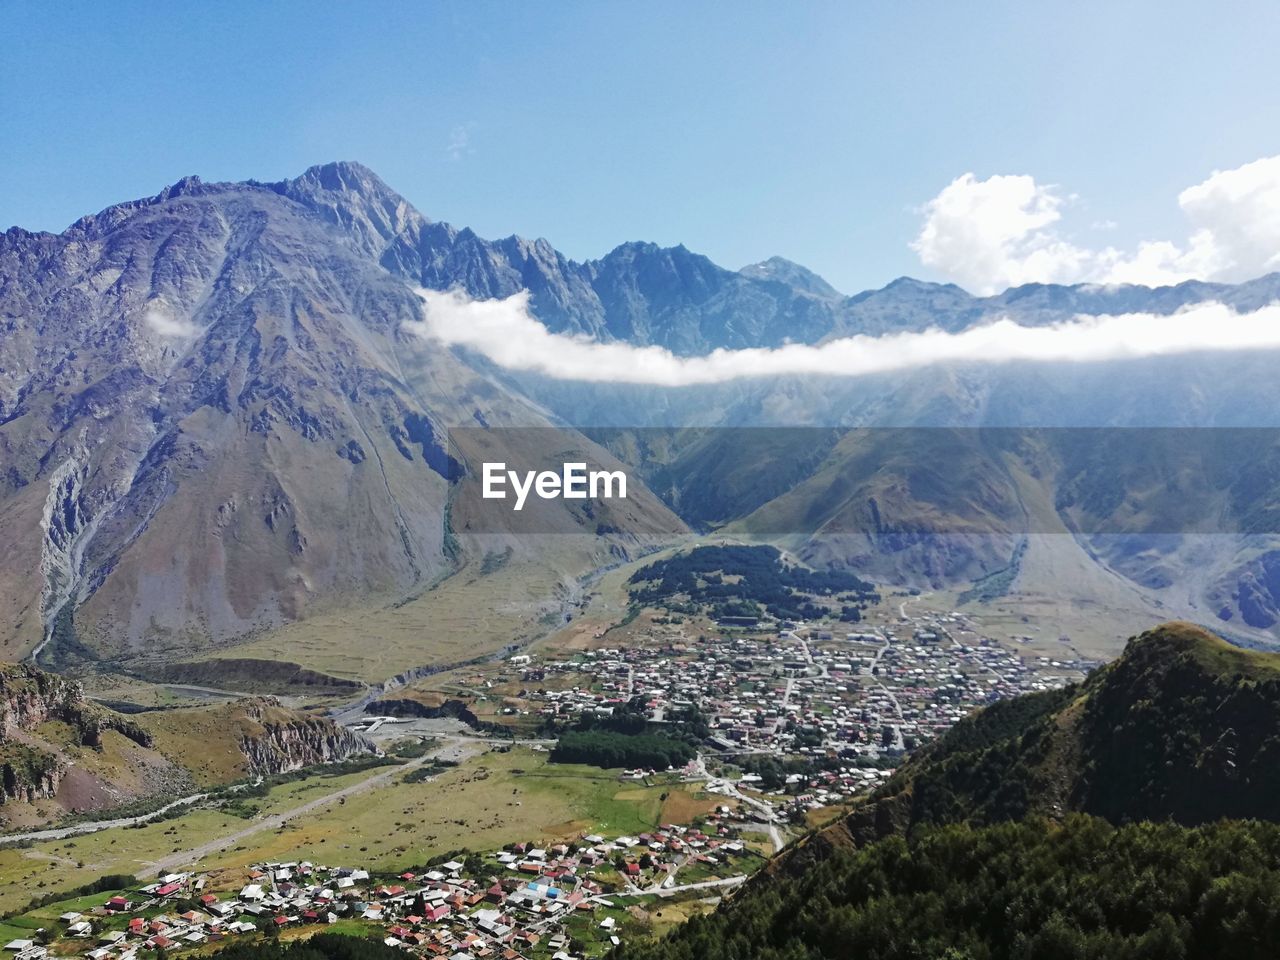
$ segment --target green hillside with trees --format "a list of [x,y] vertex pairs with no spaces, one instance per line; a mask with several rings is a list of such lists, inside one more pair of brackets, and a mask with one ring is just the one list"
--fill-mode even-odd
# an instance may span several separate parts
[[845,570],[815,570],[785,560],[778,548],[767,545],[704,545],[637,569],[627,582],[633,603],[691,613],[704,609],[714,616],[737,615],[758,616],[766,612],[775,618],[798,620],[820,618],[835,609],[840,612],[849,609],[848,620],[861,605],[879,600],[874,585]]
[[813,958],[992,960],[1073,960],[1077,958],[1262,958],[1280,953],[1280,655],[1239,649],[1190,624],[1171,623],[1132,638],[1122,656],[1073,687],[997,703],[969,717],[911,759],[877,792],[840,821],[798,842],[712,915],[692,921],[662,941],[626,946],[618,955],[626,960],[809,960]]
[[961,825],[922,828],[910,837],[894,836],[858,850],[840,849],[798,875],[764,877],[706,917],[694,918],[663,940],[624,945],[617,960],[1098,960],[1264,960],[1280,953],[1280,825],[1234,821],[1190,829],[1174,824],[1130,824],[1118,828],[1101,819],[1074,814],[1061,823],[1028,821],[984,827]]
[[961,721],[944,737],[916,755],[867,802],[831,830],[862,842],[925,824],[964,822],[986,824],[1035,816],[1059,817],[1071,811],[1097,815],[1114,822],[1169,819],[1189,826],[1224,818],[1255,818],[1280,821],[1280,655],[1237,648],[1193,625],[1171,622],[1130,640],[1122,656],[1075,686],[997,703]]

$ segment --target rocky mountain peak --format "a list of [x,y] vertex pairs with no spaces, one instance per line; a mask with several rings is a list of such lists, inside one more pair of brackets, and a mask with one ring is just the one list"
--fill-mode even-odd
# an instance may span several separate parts
[[739,272],[744,276],[757,280],[778,282],[786,285],[799,292],[825,299],[840,299],[844,296],[822,277],[802,265],[779,256],[773,256],[763,261],[742,267]]
[[155,198],[155,202],[161,202],[178,197],[198,194],[206,186],[198,175],[187,175],[166,188]]
[[420,229],[430,222],[366,166],[354,161],[336,161],[308,168],[300,177],[270,185],[273,190],[307,207],[346,232],[362,252],[378,258],[396,238],[412,228]]

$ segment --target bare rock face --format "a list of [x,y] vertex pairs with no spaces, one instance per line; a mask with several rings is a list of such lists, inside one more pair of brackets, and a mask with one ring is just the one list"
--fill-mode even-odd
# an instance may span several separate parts
[[41,726],[57,720],[67,728],[73,746],[94,748],[100,744],[103,732],[109,729],[118,731],[140,746],[150,746],[150,736],[142,729],[124,717],[106,711],[87,701],[79,683],[40,670],[29,664],[0,666],[0,803],[20,802],[33,803],[38,799],[55,797],[69,763],[66,755],[39,735]]
[[1249,626],[1261,629],[1270,629],[1280,622],[1280,550],[1273,549],[1263,552],[1229,573],[1216,586],[1215,594],[1217,614],[1221,621],[1230,622],[1238,611],[1242,621]]
[[9,757],[0,768],[0,804],[17,803],[34,803],[38,800],[56,797],[65,767],[50,755],[32,751],[20,757]]
[[84,705],[83,692],[79,683],[41,671],[25,664],[5,666],[0,673],[0,741],[7,741],[18,735],[52,719],[79,719]]
[[275,698],[260,698],[245,705],[246,721],[239,740],[239,748],[247,759],[249,774],[254,775],[270,775],[321,764],[342,761],[358,755],[373,753],[376,749],[370,740],[325,718],[306,716],[282,709]]
[[[399,322],[418,315],[412,292],[337,238],[321,215],[262,186],[213,187],[188,179],[155,198],[86,218],[58,237],[9,232],[0,243],[0,316],[7,320],[0,388],[0,448],[9,473],[0,480],[0,532],[13,549],[0,562],[0,591],[11,640],[50,640],[43,663],[228,637],[302,616],[321,593],[404,588],[443,569],[441,508],[447,482],[430,464],[401,457],[395,438],[408,417],[420,418],[429,437],[442,438],[445,431],[400,379],[393,344]],[[365,458],[338,456],[338,449],[365,450]]]

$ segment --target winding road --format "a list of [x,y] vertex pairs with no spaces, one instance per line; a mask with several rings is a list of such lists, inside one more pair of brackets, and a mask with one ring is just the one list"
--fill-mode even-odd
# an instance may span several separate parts
[[750,878],[746,875],[739,875],[733,877],[709,880],[676,886],[631,890],[599,895],[588,899],[593,901],[617,899],[624,897],[647,896],[655,895],[664,897],[683,892],[721,887],[738,886]]
[[716,792],[737,800],[744,804],[753,808],[760,813],[767,833],[776,853],[785,846],[785,839],[777,824],[775,811],[771,804],[743,794],[732,781],[712,776],[706,768],[704,758],[700,755],[696,762],[697,778],[706,780],[708,792]]

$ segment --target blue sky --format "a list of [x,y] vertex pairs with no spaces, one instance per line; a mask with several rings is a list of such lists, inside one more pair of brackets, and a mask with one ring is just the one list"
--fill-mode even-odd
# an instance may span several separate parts
[[1060,211],[1053,238],[1077,249],[1107,245],[1129,251],[1144,240],[1189,236],[1178,193],[1220,171],[1280,153],[1280,7],[1270,3],[805,3],[240,3],[212,5],[104,4],[6,4],[2,30],[9,34],[0,82],[0,225],[55,230],[114,202],[149,195],[187,173],[213,179],[280,179],[329,159],[357,159],[369,165],[428,216],[474,227],[481,235],[542,235],[575,259],[595,257],[633,238],[684,244],[733,268],[777,253],[806,264],[849,293],[903,274],[997,284],[1025,273],[957,263],[943,251],[926,263],[910,245],[922,229],[921,207],[961,175],[1021,174],[1055,187]]

